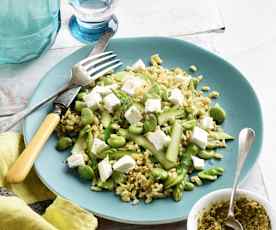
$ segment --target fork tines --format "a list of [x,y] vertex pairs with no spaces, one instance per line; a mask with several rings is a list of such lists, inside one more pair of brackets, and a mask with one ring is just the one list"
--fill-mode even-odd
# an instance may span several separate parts
[[86,72],[91,76],[92,76],[92,80],[95,80],[101,76],[105,74],[122,65],[123,63],[118,59],[116,54],[113,53],[113,51],[110,51],[106,52],[91,56],[83,60],[79,63]]

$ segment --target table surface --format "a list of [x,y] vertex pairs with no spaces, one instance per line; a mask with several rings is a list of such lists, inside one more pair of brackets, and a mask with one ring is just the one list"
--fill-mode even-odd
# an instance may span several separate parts
[[[190,8],[200,4],[207,4],[209,8],[209,15],[204,14],[204,11],[200,10],[191,13],[186,19],[177,11],[170,10],[173,19],[184,20],[183,26],[172,23],[171,28],[165,27],[161,24],[153,29],[152,24],[146,23],[142,20],[134,20],[131,14],[144,14],[147,21],[152,17],[152,23],[156,23],[159,16],[164,17],[162,11],[156,11],[151,15],[149,10],[145,11],[138,10],[134,12],[129,10],[134,7],[125,0],[121,0],[121,7],[116,14],[124,21],[121,25],[117,37],[128,36],[162,35],[180,38],[194,43],[219,54],[239,68],[255,89],[262,105],[264,124],[264,140],[261,157],[247,179],[242,185],[242,187],[259,193],[271,200],[272,204],[276,204],[276,180],[273,180],[274,164],[276,157],[273,152],[276,147],[276,143],[272,135],[274,126],[276,122],[275,99],[276,94],[274,80],[270,70],[276,57],[276,28],[272,26],[272,22],[276,20],[276,16],[273,12],[276,6],[272,0],[265,0],[265,4],[256,0],[232,1],[220,0],[218,7],[215,0],[202,0],[191,1],[194,5],[189,5]],[[35,87],[44,74],[57,63],[83,45],[73,38],[68,30],[67,24],[72,11],[63,1],[62,3],[63,24],[55,44],[46,54],[34,61],[19,66],[9,65],[0,66],[0,78],[5,80],[0,86],[0,105],[9,104],[19,105],[26,104]],[[158,226],[138,226],[122,224],[100,219],[99,229],[185,229],[186,225],[185,221],[173,224]],[[192,33],[219,29],[223,26],[227,27],[225,33],[206,33],[191,35],[186,35]],[[194,29],[198,21],[204,19],[209,22],[202,23]],[[180,8],[181,12],[188,7],[185,2]],[[131,31],[135,22],[139,30]],[[168,10],[167,6],[164,2],[158,7],[164,7]],[[168,22],[173,22],[171,17],[166,16]],[[194,17],[192,21],[187,22],[187,18]],[[7,100],[1,100],[1,98],[7,98]],[[14,91],[9,91],[10,87]],[[200,17],[196,18],[197,13]]]

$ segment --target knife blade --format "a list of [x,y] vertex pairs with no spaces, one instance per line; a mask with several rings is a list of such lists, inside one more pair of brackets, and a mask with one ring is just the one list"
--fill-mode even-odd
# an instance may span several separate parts
[[[71,104],[74,100],[81,88],[82,87],[76,87],[68,90],[60,94],[54,101],[54,109],[52,113],[48,114],[35,134],[32,138],[30,142],[26,147],[19,157],[9,170],[6,177],[6,181],[9,183],[19,183],[23,181],[26,177],[30,171],[39,153],[58,124],[60,120],[62,114],[65,110],[69,108]],[[98,41],[88,56],[96,54],[104,51],[110,39],[114,34],[117,30],[107,30]]]

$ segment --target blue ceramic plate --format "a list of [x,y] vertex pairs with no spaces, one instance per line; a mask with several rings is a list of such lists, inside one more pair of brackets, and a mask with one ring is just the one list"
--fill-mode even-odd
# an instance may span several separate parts
[[[219,57],[194,45],[180,40],[158,37],[150,37],[146,38],[113,39],[107,49],[115,51],[126,66],[130,65],[140,58],[147,63],[151,54],[159,53],[164,61],[164,66],[169,68],[177,66],[186,68],[193,64],[197,65],[201,74],[205,76],[203,83],[220,92],[222,96],[217,100],[226,110],[228,116],[223,126],[227,132],[237,137],[240,130],[244,127],[250,127],[255,129],[257,137],[255,143],[243,170],[241,178],[245,178],[255,162],[260,152],[262,140],[262,119],[260,106],[257,97],[248,82],[236,68]],[[63,162],[68,157],[69,152],[60,153],[55,150],[56,136],[52,135],[35,164],[36,171],[43,182],[55,193],[67,198],[99,216],[120,222],[142,224],[157,224],[175,222],[185,219],[194,203],[204,195],[215,190],[231,186],[237,152],[237,141],[230,142],[226,149],[219,150],[225,156],[223,160],[214,163],[225,168],[225,174],[215,182],[197,188],[191,192],[185,192],[183,198],[180,202],[176,202],[169,198],[157,200],[147,205],[142,202],[135,206],[121,201],[117,196],[110,192],[90,192],[90,183],[84,183],[67,170]],[[90,48],[84,47],[63,60],[47,73],[32,97],[29,106],[33,105],[63,85],[68,80],[70,70],[73,64],[85,57],[88,53]],[[25,120],[24,135],[28,143],[43,119],[52,109],[52,105],[48,105],[30,116]]]

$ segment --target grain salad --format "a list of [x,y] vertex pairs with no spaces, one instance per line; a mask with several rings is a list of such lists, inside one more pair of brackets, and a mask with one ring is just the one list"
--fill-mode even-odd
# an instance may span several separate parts
[[226,120],[226,113],[223,107],[214,101],[221,94],[206,85],[200,88],[199,84],[204,78],[199,72],[199,68],[192,64],[187,70],[178,67],[169,69],[162,66],[163,61],[158,54],[151,56],[148,66],[141,60],[119,72],[106,74],[89,86],[81,90],[70,109],[64,114],[56,130],[58,138],[56,149],[62,151],[70,149],[71,153],[66,160],[67,167],[77,171],[81,179],[91,181],[91,190],[95,192],[106,191],[111,191],[120,197],[122,201],[137,204],[141,201],[149,203],[156,199],[171,197],[176,201],[181,201],[184,191],[193,191],[196,186],[201,186],[208,182],[216,181],[224,172],[224,168],[217,166],[208,167],[205,161],[212,160],[220,160],[224,157],[217,149],[227,147],[227,142],[235,139],[221,128],[221,124]]

